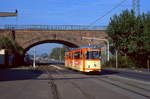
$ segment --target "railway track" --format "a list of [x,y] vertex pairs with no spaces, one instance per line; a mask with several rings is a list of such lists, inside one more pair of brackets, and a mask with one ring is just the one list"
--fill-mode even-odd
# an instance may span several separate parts
[[[53,97],[53,99],[61,99],[59,96],[59,91],[58,93],[57,87],[55,83],[55,81],[53,77],[49,71],[47,71],[49,77],[48,80],[49,78],[49,83],[52,91]],[[94,99],[92,96],[87,93],[77,84],[70,80],[69,81],[65,81],[66,83],[70,83],[82,93],[83,96],[84,94],[85,99]],[[68,70],[66,71],[64,71],[56,70],[56,74],[54,75],[60,75],[64,77],[62,78],[68,78],[64,75],[65,73],[66,72],[72,72]],[[58,68],[57,67],[57,69],[58,69]]]
[[[133,83],[132,80],[129,82],[124,79],[125,80],[121,79],[118,79],[118,78],[114,76],[115,77],[111,76],[107,75],[108,76],[103,76],[97,75],[99,76],[95,75],[97,76],[89,75],[83,75],[83,74],[70,70],[72,71],[65,69],[66,70],[61,70],[57,69],[56,71],[56,75],[61,75],[63,79],[64,78],[68,78],[69,77],[64,74],[71,73],[77,74],[81,75],[80,74],[86,78],[87,77],[91,78],[89,79],[91,80],[95,80],[97,83],[97,81],[99,82],[103,82],[110,85],[115,86],[117,88],[119,88],[131,93],[133,93],[140,96],[144,97],[148,99],[150,99],[150,95],[149,93],[150,91],[149,86],[148,84],[144,84],[134,81]],[[82,95],[86,98],[84,99],[95,99],[93,98],[95,97],[90,94],[85,91],[87,90],[83,90],[83,88],[81,86],[70,79],[66,81],[66,83],[70,83],[71,84],[77,89],[78,89],[79,92],[83,94]],[[57,87],[54,82],[54,80],[50,73],[49,72],[50,85],[53,91],[54,99],[60,99],[59,94],[57,88]],[[144,88],[146,86],[148,86],[148,88]],[[71,78],[70,75],[69,78]],[[140,83],[140,87],[139,85]],[[142,87],[143,85],[144,87]]]
[[[133,83],[135,84],[127,82],[120,80],[115,79],[117,78],[107,77],[107,79],[108,79],[122,83],[127,85],[141,89],[145,91],[150,92],[150,89],[147,88],[147,89],[140,86],[138,85],[142,83]],[[143,86],[145,86],[149,87],[150,83],[149,85],[143,84]]]
[[51,88],[53,96],[53,99],[60,99],[59,96],[59,95],[56,84],[55,85],[54,80],[52,76],[49,71],[47,71],[48,75],[49,82],[48,82]]
[[150,96],[137,91],[133,90],[129,88],[123,87],[119,85],[109,81],[103,79],[99,79],[99,80],[112,85],[120,88],[133,93],[139,95],[143,96],[149,99],[150,99]]
[[103,77],[95,78],[98,80],[111,85],[118,87],[125,90],[133,93],[144,97],[150,99],[150,92],[149,94],[150,90],[142,87],[139,87],[138,85],[125,82],[117,79],[113,78],[106,76],[108,77]]
[[[83,96],[84,94],[85,99],[94,99],[94,97],[89,94],[82,89],[79,85],[70,80],[68,80],[67,83],[69,82],[70,83],[82,93]],[[68,78],[64,75],[63,71],[57,70],[57,72],[58,74],[63,76],[64,78]],[[67,72],[72,72],[68,70],[67,70]]]
[[[107,76],[101,77],[96,76],[95,78],[95,76],[92,78],[93,74],[92,76],[89,76],[93,79],[98,79],[96,80],[103,81],[104,82],[120,88],[133,93],[144,97],[150,99],[150,89],[141,87],[142,86],[137,86],[140,84],[141,84],[143,83],[138,83],[132,82],[134,83],[129,82],[131,83],[127,82],[123,81],[124,80],[116,79],[117,78]],[[150,87],[146,84],[143,84],[143,85],[143,86],[147,86]],[[79,86],[74,84],[76,83],[73,83],[77,88]],[[68,72],[70,72],[69,69]],[[85,76],[87,76],[86,74]]]

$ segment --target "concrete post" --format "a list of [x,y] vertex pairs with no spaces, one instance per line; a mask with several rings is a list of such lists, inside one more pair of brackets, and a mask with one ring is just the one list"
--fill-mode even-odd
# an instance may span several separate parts
[[116,56],[116,70],[118,67],[118,50],[115,50]]
[[36,50],[34,46],[34,53],[33,66],[34,70],[36,68],[35,64],[36,65],[35,61],[36,63]]

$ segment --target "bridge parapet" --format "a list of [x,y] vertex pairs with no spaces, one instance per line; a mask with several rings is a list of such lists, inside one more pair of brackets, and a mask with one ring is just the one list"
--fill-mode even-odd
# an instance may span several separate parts
[[6,29],[11,30],[16,29],[14,30],[18,29],[31,30],[106,30],[107,28],[107,26],[95,26],[81,25],[0,25],[0,29]]

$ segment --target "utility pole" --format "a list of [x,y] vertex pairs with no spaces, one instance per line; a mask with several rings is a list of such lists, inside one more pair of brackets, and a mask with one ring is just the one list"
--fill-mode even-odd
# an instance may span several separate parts
[[132,0],[132,8],[136,15],[140,15],[140,0]]

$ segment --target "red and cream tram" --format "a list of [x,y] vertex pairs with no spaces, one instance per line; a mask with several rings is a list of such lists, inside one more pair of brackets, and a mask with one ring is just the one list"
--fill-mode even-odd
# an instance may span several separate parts
[[84,72],[99,71],[101,71],[101,49],[99,48],[86,47],[78,49],[77,49],[70,51],[66,52],[65,55],[65,67],[73,69]]

